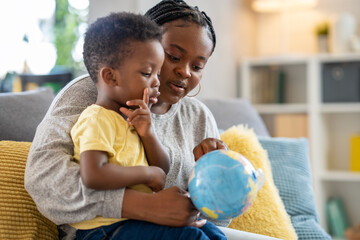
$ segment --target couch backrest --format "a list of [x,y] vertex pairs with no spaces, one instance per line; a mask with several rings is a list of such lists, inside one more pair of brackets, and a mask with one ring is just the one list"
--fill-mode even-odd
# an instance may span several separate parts
[[[27,141],[32,141],[35,134],[36,128],[45,115],[54,97],[52,89],[48,88],[41,88],[37,90],[18,93],[0,93],[0,140]],[[201,99],[212,112],[217,122],[219,128],[225,130],[233,125],[246,124],[251,128],[253,128],[256,134],[260,136],[269,136],[269,134],[264,123],[258,113],[250,103],[244,99]]]
[[268,131],[263,121],[258,113],[255,108],[251,105],[249,101],[245,99],[200,99],[210,110],[213,114],[218,125],[219,129],[225,130],[232,126],[242,124],[246,124],[249,128],[253,128],[255,133],[260,136],[270,136]]
[[27,141],[32,141],[35,134],[36,128],[45,115],[54,97],[53,90],[50,88],[41,88],[37,90],[15,93],[0,93],[0,140]]

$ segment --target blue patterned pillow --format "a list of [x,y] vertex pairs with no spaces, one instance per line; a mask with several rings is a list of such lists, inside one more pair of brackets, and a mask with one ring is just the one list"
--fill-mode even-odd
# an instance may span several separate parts
[[259,140],[263,148],[267,150],[272,169],[274,181],[279,191],[280,196],[284,203],[287,213],[290,215],[292,223],[297,233],[299,240],[306,239],[332,239],[322,228],[319,224],[318,219],[313,192],[311,171],[310,168],[308,142],[306,138],[281,138],[259,137]]

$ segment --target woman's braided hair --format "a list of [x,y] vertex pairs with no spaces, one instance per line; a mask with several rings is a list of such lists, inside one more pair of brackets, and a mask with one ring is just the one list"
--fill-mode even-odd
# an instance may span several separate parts
[[185,2],[181,0],[163,0],[147,11],[145,15],[154,21],[160,26],[164,24],[175,20],[180,19],[187,21],[193,22],[201,26],[206,28],[209,32],[209,36],[213,43],[212,51],[213,53],[216,43],[216,37],[214,29],[212,23],[211,19],[207,16],[205,12],[199,10],[198,7],[194,7],[190,6]]

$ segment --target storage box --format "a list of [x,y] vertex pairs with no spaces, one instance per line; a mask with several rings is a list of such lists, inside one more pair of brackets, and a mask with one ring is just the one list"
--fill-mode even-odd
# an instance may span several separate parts
[[322,90],[323,102],[360,102],[360,62],[347,62],[345,63],[327,63],[323,65],[322,74]]

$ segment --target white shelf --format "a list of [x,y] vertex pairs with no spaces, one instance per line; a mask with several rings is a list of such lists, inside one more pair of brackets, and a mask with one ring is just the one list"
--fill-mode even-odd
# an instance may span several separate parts
[[251,66],[256,67],[260,66],[279,65],[291,65],[306,64],[308,60],[309,56],[305,55],[294,55],[290,56],[275,56],[263,58],[248,58],[243,60],[248,64],[251,64]]
[[360,53],[340,53],[338,54],[325,54],[317,55],[318,59],[322,62],[324,63],[343,62],[355,61],[359,61],[360,57]]
[[259,101],[258,96],[251,96],[256,93],[256,79],[267,78],[258,72],[276,67],[285,73],[286,79],[284,84],[286,93],[284,98],[285,104],[253,104],[264,120],[266,124],[274,124],[276,114],[306,114],[311,159],[314,189],[320,222],[323,227],[327,229],[325,206],[328,198],[332,196],[340,196],[351,211],[348,221],[352,224],[360,222],[360,192],[355,190],[360,186],[360,173],[348,171],[350,163],[350,138],[351,134],[360,132],[360,102],[344,102],[322,103],[322,75],[323,67],[329,63],[337,63],[356,62],[360,64],[360,53],[341,54],[301,55],[281,56],[243,59],[241,70],[241,82],[239,92],[243,98]]
[[321,112],[324,113],[360,113],[360,102],[358,103],[323,103],[321,106]]
[[277,56],[259,57],[249,58],[243,59],[243,62],[250,64],[255,67],[257,66],[282,65],[305,64],[306,64],[311,60],[315,60],[324,63],[343,62],[356,61],[360,61],[360,53],[339,53],[335,54],[326,54],[308,55],[304,54],[292,55],[281,55]]
[[338,171],[326,171],[321,174],[321,180],[324,181],[330,182],[334,181],[339,182],[359,182],[360,184],[360,172],[339,171]]
[[306,113],[308,110],[308,108],[307,104],[254,104],[254,106],[260,114],[270,114],[289,113]]

